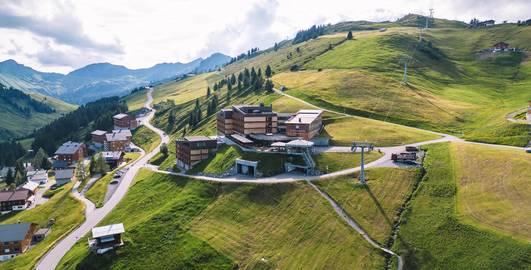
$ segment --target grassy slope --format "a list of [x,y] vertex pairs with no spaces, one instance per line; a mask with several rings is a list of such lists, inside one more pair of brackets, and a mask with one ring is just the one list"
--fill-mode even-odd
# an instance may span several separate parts
[[449,144],[437,144],[428,147],[428,155],[425,162],[426,174],[418,190],[405,213],[403,223],[399,230],[398,252],[405,255],[406,269],[529,269],[531,262],[529,258],[531,247],[528,243],[519,242],[507,237],[481,230],[465,223],[456,212],[456,189],[455,172],[452,165],[451,150]]
[[[520,48],[528,49],[531,36],[531,28],[508,25],[481,30],[443,28],[429,30],[427,36],[432,46],[425,42],[419,46],[409,67],[409,79],[411,86],[401,85],[402,69],[400,62],[415,46],[418,39],[408,30],[392,31],[375,34],[355,34],[356,40],[346,42],[305,65],[310,70],[303,72],[277,74],[274,79],[277,84],[288,85],[289,93],[330,108],[342,109],[352,113],[422,127],[453,132],[459,134],[464,133],[465,137],[477,140],[522,145],[527,138],[526,129],[521,125],[505,123],[505,114],[525,106],[525,101],[531,98],[531,93],[525,90],[525,85],[529,85],[531,66],[530,62],[517,55],[500,57],[496,59],[478,60],[474,54],[478,50],[487,48],[500,39]],[[319,68],[325,68],[320,72],[314,70]]]
[[373,142],[378,146],[391,146],[407,144],[415,142],[431,140],[439,138],[439,136],[434,134],[402,126],[395,125],[379,121],[358,117],[350,117],[348,118],[341,118],[324,121],[325,127],[324,134],[328,135],[331,139],[331,144],[334,145],[351,146],[352,141],[369,141]]
[[[360,166],[361,162],[361,153],[342,153],[326,152],[324,153],[319,153],[318,155],[314,155],[313,158],[316,164],[316,169],[323,173],[333,172],[355,167]],[[378,159],[383,155],[379,153],[374,151],[365,154],[365,163],[368,163]]]
[[463,217],[469,219],[472,224],[501,232],[526,241],[531,241],[531,191],[531,155],[519,150],[497,149],[485,146],[466,144],[453,144],[451,147],[458,187],[458,210]]
[[[95,204],[98,209],[103,206],[109,183],[113,180],[113,176],[117,170],[119,170],[121,167],[107,173],[106,175],[99,179],[90,187],[85,194],[85,197],[91,201]],[[141,155],[138,153],[127,153],[124,159],[130,159],[129,163],[133,162]]]
[[191,226],[192,232],[237,262],[242,269],[376,269],[383,267],[383,258],[363,241],[359,235],[347,227],[335,214],[324,200],[305,183],[293,183],[291,184],[265,185],[233,185],[225,186],[225,192],[199,216],[195,218]]
[[96,255],[89,253],[86,242],[86,238],[81,239],[67,254],[62,260],[58,269],[194,269],[232,269],[234,265],[229,259],[189,232],[188,227],[193,218],[200,214],[216,197],[216,185],[160,174],[155,174],[143,169],[134,181],[136,181],[120,204],[100,224],[124,223],[126,231],[124,235],[125,246],[114,252],[110,252],[104,255]]
[[[23,115],[19,112],[14,110],[6,104],[4,104],[0,101],[0,141],[6,139],[16,136],[22,136],[30,134],[35,129],[43,126],[64,114],[75,109],[75,106],[53,98],[44,96],[37,94],[32,94],[31,97],[36,100],[43,102],[47,104],[57,111],[49,114],[32,112],[30,116]],[[1,132],[4,129],[7,130],[8,135]]]
[[419,172],[414,169],[379,168],[367,170],[366,176],[368,184],[367,189],[358,185],[357,174],[333,179],[317,181],[316,184],[333,197],[361,227],[365,229],[373,239],[381,243],[385,243],[389,237],[394,220],[396,216],[396,212],[403,202],[405,198],[410,192]]
[[185,103],[185,102],[196,99],[197,97],[205,95],[207,91],[207,87],[210,86],[212,91],[214,83],[222,79],[223,77],[222,75],[216,72],[211,72],[198,75],[197,76],[188,78],[182,81],[165,84],[156,87],[156,89],[154,92],[154,104],[158,103],[164,100],[173,100],[177,104]]
[[304,183],[275,185],[221,185],[158,174],[143,170],[137,177],[133,186],[124,199],[101,224],[123,222],[126,228],[124,248],[100,257],[88,253],[85,238],[81,239],[63,259],[58,269],[157,269],[229,269],[233,268],[262,269],[345,269],[349,268],[372,269],[383,266],[383,257],[366,243],[359,235],[350,229],[331,212],[328,203]]
[[0,217],[0,223],[4,224],[20,222],[32,222],[36,223],[41,227],[45,227],[50,219],[55,219],[55,224],[52,228],[52,232],[46,237],[44,241],[39,243],[27,252],[11,260],[0,264],[0,269],[32,269],[39,258],[61,237],[81,223],[84,219],[83,213],[84,209],[83,205],[70,195],[72,184],[68,183],[60,193],[56,194],[47,202],[33,209],[24,211],[8,217]]
[[124,99],[128,107],[129,111],[133,111],[138,110],[144,107],[144,106],[147,101],[147,95],[146,97],[147,90],[141,90],[126,96]]
[[147,152],[149,152],[156,148],[160,143],[161,141],[160,137],[153,131],[148,128],[144,126],[140,126],[135,130],[133,132],[132,142],[143,149]]

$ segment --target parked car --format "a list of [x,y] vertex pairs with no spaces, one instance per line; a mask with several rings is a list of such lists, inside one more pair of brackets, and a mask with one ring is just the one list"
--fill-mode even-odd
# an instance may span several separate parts
[[119,183],[119,180],[113,180],[109,183],[112,185],[115,185]]
[[526,153],[531,153],[531,148],[528,148],[524,151],[526,151]]

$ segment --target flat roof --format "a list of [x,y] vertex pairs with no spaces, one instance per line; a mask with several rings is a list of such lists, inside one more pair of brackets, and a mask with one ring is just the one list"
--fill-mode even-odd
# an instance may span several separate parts
[[206,136],[199,135],[197,136],[187,136],[183,138],[186,140],[192,142],[197,141],[201,141],[212,140],[212,139]]
[[300,110],[294,117],[286,121],[286,123],[293,124],[310,124],[322,114],[322,110]]
[[30,229],[31,223],[18,223],[16,224],[6,224],[0,225],[0,242],[20,241],[24,240],[26,235]]
[[288,142],[288,143],[285,144],[286,147],[311,147],[315,144],[313,142],[299,139]]
[[124,233],[125,231],[123,224],[124,223],[121,223],[117,224],[113,224],[105,226],[98,227],[94,227],[92,230],[92,234],[93,238],[97,238],[107,236]]
[[129,116],[128,114],[120,113],[121,114],[114,115],[113,118],[116,119],[122,119]]
[[107,134],[106,133],[106,131],[99,130],[95,130],[91,132],[91,135],[95,135],[99,136]]
[[240,143],[249,144],[247,143],[252,143],[254,142],[246,138],[245,137],[238,134],[232,134],[231,137],[236,140],[240,142]]

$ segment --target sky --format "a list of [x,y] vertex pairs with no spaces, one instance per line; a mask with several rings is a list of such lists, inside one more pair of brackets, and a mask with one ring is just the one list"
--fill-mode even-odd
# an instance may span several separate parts
[[11,59],[41,71],[66,73],[91,63],[108,62],[134,68],[149,67],[161,62],[186,62],[218,52],[233,56],[254,47],[265,49],[284,39],[293,37],[298,30],[317,24],[335,23],[350,20],[365,20],[376,21],[393,20],[410,13],[426,15],[432,7],[435,11],[435,17],[468,21],[472,18],[493,19],[498,22],[528,19],[531,15],[531,0],[507,0],[503,1],[485,0],[373,0],[369,1],[347,0],[223,0],[151,0],[147,1],[117,0],[0,0],[0,61]]

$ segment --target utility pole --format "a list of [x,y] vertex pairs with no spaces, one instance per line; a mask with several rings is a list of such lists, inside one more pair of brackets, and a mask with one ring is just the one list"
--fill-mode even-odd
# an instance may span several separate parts
[[366,184],[365,177],[364,157],[364,153],[366,148],[370,153],[374,148],[374,144],[369,142],[353,142],[352,144],[351,151],[355,152],[357,148],[361,148],[361,169],[359,177],[359,180],[361,184]]
[[433,19],[433,17],[434,9],[432,8],[429,9],[430,12],[430,16],[428,17],[426,17],[426,23],[425,27],[426,29],[429,28],[429,19]]
[[403,81],[401,81],[405,84],[407,84],[407,61],[405,61],[404,64],[404,68]]

